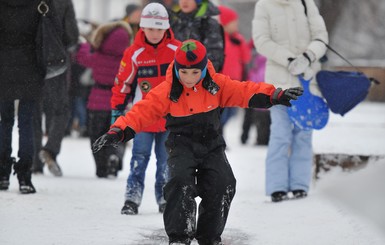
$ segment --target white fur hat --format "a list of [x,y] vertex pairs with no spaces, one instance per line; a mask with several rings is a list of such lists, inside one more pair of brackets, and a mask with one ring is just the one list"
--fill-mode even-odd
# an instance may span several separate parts
[[140,27],[147,28],[164,29],[168,29],[170,28],[169,19],[168,13],[166,9],[162,4],[156,3],[151,3],[147,5],[146,5],[142,11],[142,13],[140,23]]

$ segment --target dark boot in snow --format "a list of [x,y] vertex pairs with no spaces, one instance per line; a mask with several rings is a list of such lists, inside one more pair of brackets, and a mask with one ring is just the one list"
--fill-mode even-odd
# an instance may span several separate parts
[[126,201],[123,207],[122,206],[121,214],[132,215],[137,215],[138,213],[138,205],[135,203],[131,201]]
[[8,190],[10,182],[9,180],[12,169],[12,166],[15,162],[15,158],[11,158],[7,160],[0,160],[0,190]]
[[294,190],[292,191],[293,197],[294,198],[296,199],[303,198],[307,197],[307,192],[303,190]]
[[280,191],[272,193],[271,198],[272,202],[280,202],[284,200],[287,200],[288,198],[287,193],[282,191]]
[[14,174],[17,174],[17,177],[19,181],[19,189],[22,195],[23,194],[29,194],[36,193],[36,191],[31,181],[31,172],[30,167],[26,163],[19,161],[14,166]]

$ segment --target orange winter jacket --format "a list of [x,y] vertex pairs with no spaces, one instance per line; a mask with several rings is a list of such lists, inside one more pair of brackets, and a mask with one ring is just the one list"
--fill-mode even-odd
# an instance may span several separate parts
[[225,107],[239,107],[246,108],[250,106],[250,100],[253,96],[253,102],[252,107],[269,108],[272,104],[270,98],[275,90],[274,86],[263,82],[257,83],[249,81],[241,82],[219,73],[216,73],[210,60],[207,67],[208,71],[205,78],[192,88],[187,88],[182,85],[176,77],[174,73],[174,61],[168,67],[165,81],[150,91],[144,99],[136,103],[126,115],[118,118],[111,128],[119,128],[123,130],[129,127],[137,133],[161,118],[166,117],[167,121],[166,127],[172,132],[190,132],[186,129],[191,128],[193,134],[195,129],[206,132],[209,130],[216,131],[219,127],[219,113],[211,113]]
[[[127,48],[121,61],[119,71],[115,79],[115,84],[112,89],[111,108],[116,110],[124,110],[128,100],[132,95],[134,104],[142,99],[146,97],[147,93],[165,80],[166,72],[169,65],[174,59],[175,51],[180,44],[180,42],[174,38],[174,34],[170,28],[165,34],[165,38],[155,47],[149,44],[145,40],[145,33],[140,29],[136,35],[133,45]],[[149,132],[161,132],[165,131],[165,118],[161,118],[142,131]]]

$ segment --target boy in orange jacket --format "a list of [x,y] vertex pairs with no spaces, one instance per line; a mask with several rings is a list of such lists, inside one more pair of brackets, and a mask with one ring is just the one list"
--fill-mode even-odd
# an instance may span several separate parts
[[[169,238],[169,244],[190,244],[195,237],[199,244],[221,244],[221,235],[225,226],[231,202],[235,193],[236,181],[225,154],[225,141],[219,132],[220,120],[220,108],[231,106],[268,108],[276,104],[291,105],[290,100],[297,99],[303,92],[302,88],[277,89],[272,85],[264,83],[255,83],[250,81],[240,82],[222,74],[216,73],[211,62],[207,58],[205,47],[198,41],[189,39],[183,42],[181,46],[175,51],[175,58],[168,68],[165,81],[151,91],[146,98],[135,104],[125,116],[119,117],[106,134],[101,137],[93,146],[93,151],[98,151],[104,146],[131,139],[144,128],[162,117],[166,117],[166,127],[170,132],[166,144],[168,155],[168,163],[170,178],[164,189],[166,204],[163,218],[166,232]],[[197,195],[202,199],[199,205],[198,221],[196,223],[196,200]]]
[[[133,44],[125,50],[124,55],[121,61],[119,71],[116,77],[114,86],[112,90],[113,95],[111,99],[112,113],[112,124],[118,116],[122,115],[127,102],[127,98],[132,96],[134,104],[145,98],[149,92],[165,80],[166,71],[168,66],[172,62],[176,48],[180,45],[179,41],[175,39],[169,24],[168,13],[164,6],[158,3],[150,3],[143,8],[139,26],[141,27],[137,33]],[[145,174],[150,158],[153,144],[154,142],[157,170],[156,170],[155,193],[156,200],[159,208],[159,212],[163,213],[165,202],[163,195],[163,188],[168,178],[167,161],[167,153],[165,148],[165,144],[168,134],[165,127],[165,118],[159,118],[141,130],[142,132],[137,134],[133,143],[132,156],[130,164],[130,173],[127,180],[125,196],[125,203],[121,211],[122,214],[133,215],[138,214],[138,208],[141,204],[144,187]]]

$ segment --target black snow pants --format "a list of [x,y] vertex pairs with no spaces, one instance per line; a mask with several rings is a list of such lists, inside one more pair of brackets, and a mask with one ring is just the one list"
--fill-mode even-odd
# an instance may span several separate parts
[[[224,150],[226,146],[222,136],[219,135],[214,138],[194,138],[174,133],[170,133],[166,146],[169,154],[168,163],[170,178],[164,189],[165,200],[167,201],[166,207],[163,218],[166,232],[169,237],[169,242],[181,242],[189,244],[195,237],[200,245],[208,245],[221,240],[221,235],[225,226],[231,202],[234,196],[235,192],[236,181],[231,168],[226,157]],[[198,195],[201,199],[198,211],[198,218],[196,223],[196,211],[197,205],[195,199]]]
[[256,145],[268,145],[270,132],[270,123],[271,125],[270,111],[265,109],[246,108],[245,110],[244,119],[242,127],[243,131],[242,130],[241,141],[244,145],[247,141],[249,136],[249,131],[252,125],[256,125],[257,134]]

